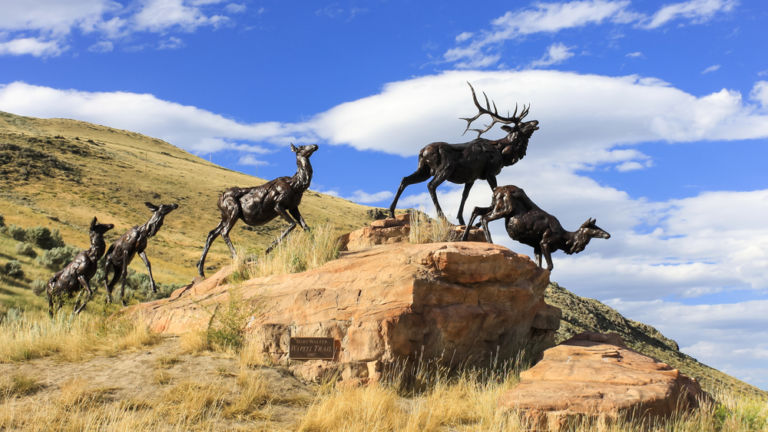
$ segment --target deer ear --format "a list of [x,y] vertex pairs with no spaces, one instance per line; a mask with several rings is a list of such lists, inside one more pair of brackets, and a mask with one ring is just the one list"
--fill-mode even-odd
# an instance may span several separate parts
[[145,202],[145,204],[149,209],[153,211],[153,212],[158,210],[158,207],[153,204],[149,202]]
[[90,227],[92,229],[96,226],[97,222],[97,218],[95,217],[94,217],[91,222]]
[[293,143],[290,143],[290,147],[292,152],[297,152],[297,148],[295,147]]

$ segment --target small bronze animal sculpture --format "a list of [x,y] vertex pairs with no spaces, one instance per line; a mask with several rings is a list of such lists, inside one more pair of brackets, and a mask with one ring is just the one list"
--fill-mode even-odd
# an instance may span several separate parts
[[583,251],[592,238],[610,239],[610,234],[597,226],[594,218],[587,219],[576,232],[567,231],[563,228],[557,218],[547,213],[532,202],[521,188],[511,185],[494,188],[491,207],[475,207],[472,213],[470,221],[463,235],[462,240],[466,240],[471,226],[477,216],[480,216],[487,242],[492,243],[488,222],[497,219],[504,218],[506,229],[510,237],[519,242],[533,247],[536,261],[539,267],[542,267],[542,253],[547,261],[547,270],[552,271],[553,267],[551,253],[559,249],[570,255]]
[[[517,105],[511,118],[498,115],[495,103],[491,112],[491,103],[485,95],[486,108],[482,107],[478,101],[474,88],[468,83],[471,89],[474,103],[480,112],[473,117],[461,119],[467,121],[466,134],[472,122],[487,113],[493,121],[483,129],[470,129],[479,133],[478,137],[470,142],[458,144],[450,144],[443,142],[434,142],[422,148],[419,154],[417,170],[412,174],[403,178],[390,208],[390,216],[394,218],[394,211],[400,196],[408,185],[422,182],[433,176],[427,186],[439,217],[445,217],[437,199],[436,188],[446,180],[458,184],[465,184],[457,217],[460,224],[464,225],[463,212],[464,204],[475,181],[479,179],[485,179],[493,190],[497,185],[496,177],[504,166],[510,166],[525,156],[529,140],[534,131],[538,129],[538,121],[534,120],[526,122],[521,121],[527,116],[530,106],[524,107],[519,116],[517,114]],[[507,132],[506,136],[498,140],[490,140],[479,137],[497,123],[502,123],[501,129]]]
[[313,173],[309,158],[318,149],[318,145],[309,145],[296,147],[291,143],[290,148],[296,154],[297,172],[291,177],[280,177],[258,186],[247,188],[232,187],[226,190],[219,196],[218,205],[221,212],[221,220],[217,227],[209,232],[203,252],[197,266],[200,277],[204,275],[204,264],[207,253],[216,236],[221,235],[229,248],[233,258],[236,258],[236,251],[229,237],[229,233],[239,218],[249,226],[256,226],[266,224],[277,216],[281,217],[291,225],[265,250],[267,254],[293,230],[298,222],[305,231],[310,230],[300,213],[298,208],[304,192],[310,185]]
[[[62,308],[64,294],[71,296],[79,292],[73,310],[73,314],[78,314],[84,309],[94,292],[90,287],[89,282],[96,272],[98,267],[98,261],[105,252],[106,244],[103,238],[103,234],[115,226],[111,224],[101,224],[97,222],[98,218],[94,217],[90,225],[90,235],[91,247],[78,253],[72,262],[56,273],[49,281],[46,288],[50,316],[54,317],[54,302],[57,303],[56,311]],[[81,304],[82,288],[87,293],[85,299]]]
[[[144,203],[153,213],[149,220],[143,225],[133,227],[112,244],[106,254],[103,277],[107,292],[106,303],[111,303],[112,290],[118,279],[121,279],[121,285],[120,298],[121,302],[125,307],[124,293],[128,266],[137,252],[145,264],[149,274],[152,292],[157,292],[156,285],[152,274],[151,265],[145,253],[148,239],[156,234],[163,224],[165,215],[178,208],[178,204],[163,204],[157,206],[149,202]],[[109,271],[115,271],[112,280],[108,283]]]

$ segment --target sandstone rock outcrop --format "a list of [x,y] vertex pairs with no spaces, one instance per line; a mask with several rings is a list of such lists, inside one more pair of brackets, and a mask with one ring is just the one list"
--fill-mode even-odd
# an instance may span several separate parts
[[[527,256],[517,254],[502,246],[482,242],[418,244],[397,243],[345,254],[340,258],[315,269],[301,273],[258,278],[237,284],[238,296],[255,310],[246,325],[249,340],[276,362],[288,364],[296,373],[311,378],[334,372],[349,380],[377,379],[383,368],[400,358],[438,359],[445,364],[486,362],[489,356],[512,357],[523,347],[530,353],[552,344],[555,331],[559,324],[560,310],[543,303],[549,272],[538,268]],[[232,287],[223,282],[231,269],[225,268],[202,282],[178,290],[169,298],[136,306],[131,312],[143,315],[154,332],[181,333],[196,329],[205,329],[217,304],[227,303]],[[292,361],[288,359],[290,337],[332,337],[339,343],[335,361]]]
[[519,385],[502,396],[499,406],[524,411],[534,423],[544,429],[557,430],[582,417],[614,419],[623,416],[662,418],[671,416],[677,410],[697,407],[700,400],[708,398],[696,381],[665,364],[627,348],[619,336],[614,334],[582,333],[544,352],[542,360],[532,368],[521,373]]

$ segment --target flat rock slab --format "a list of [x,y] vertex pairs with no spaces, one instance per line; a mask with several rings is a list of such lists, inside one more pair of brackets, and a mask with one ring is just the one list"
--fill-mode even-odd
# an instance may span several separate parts
[[567,425],[569,421],[587,416],[594,417],[616,418],[629,415],[642,417],[667,418],[678,410],[698,407],[700,400],[708,398],[696,381],[665,364],[627,348],[619,336],[614,334],[582,333],[544,352],[542,360],[532,368],[521,373],[519,385],[502,396],[499,403],[501,407],[524,411],[533,419],[533,423],[554,430]]

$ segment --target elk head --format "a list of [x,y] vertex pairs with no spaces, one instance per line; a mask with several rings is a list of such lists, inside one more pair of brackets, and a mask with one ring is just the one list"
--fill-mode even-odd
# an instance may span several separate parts
[[[484,133],[488,131],[497,123],[502,123],[501,129],[508,133],[504,140],[512,142],[522,139],[526,141],[538,127],[538,121],[534,120],[526,122],[521,121],[529,114],[530,103],[526,108],[525,104],[520,114],[517,114],[518,108],[516,103],[514,114],[506,117],[499,115],[495,103],[489,100],[485,92],[483,94],[485,101],[485,107],[482,106],[478,100],[474,89],[468,81],[472,93],[473,101],[479,111],[475,116],[461,119],[467,121],[467,125],[464,132],[465,133],[469,130],[478,132],[478,138]],[[483,129],[470,129],[471,123],[484,114],[488,114],[493,121]],[[493,109],[491,111],[491,105],[493,105]],[[508,126],[511,124],[515,126]]]

